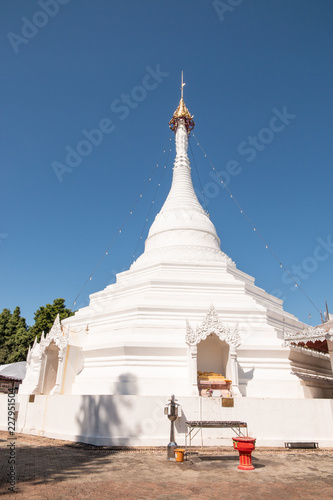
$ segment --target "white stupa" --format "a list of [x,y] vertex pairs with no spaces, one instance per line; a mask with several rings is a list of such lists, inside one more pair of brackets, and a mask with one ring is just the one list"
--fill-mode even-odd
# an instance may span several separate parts
[[[332,397],[333,379],[329,354],[284,344],[285,333],[296,335],[307,327],[296,318],[283,310],[282,301],[257,287],[252,277],[237,269],[236,264],[220,249],[220,241],[213,223],[198,201],[192,185],[190,164],[187,152],[189,134],[194,125],[193,119],[184,102],[182,85],[182,96],[169,126],[175,133],[176,149],[172,185],[166,201],[151,226],[145,245],[144,253],[133,263],[130,269],[117,275],[117,282],[90,296],[90,304],[62,322],[57,321],[49,334],[29,352],[27,376],[20,389],[20,395],[66,395],[67,404],[80,396],[101,396],[105,398],[136,397],[138,401],[164,399],[174,393],[183,405],[188,404],[188,414],[195,408],[204,405],[220,404],[218,398],[232,395],[236,400],[261,401],[281,398],[295,400]],[[238,409],[243,408],[243,415],[234,415],[243,420],[245,413],[250,420],[258,408],[253,402],[250,410],[246,410],[246,403],[238,402]],[[72,436],[81,432],[61,432],[57,430],[52,435]],[[213,393],[208,404],[205,388],[211,388]],[[151,436],[151,443],[160,441]],[[101,431],[88,431],[93,434]]]

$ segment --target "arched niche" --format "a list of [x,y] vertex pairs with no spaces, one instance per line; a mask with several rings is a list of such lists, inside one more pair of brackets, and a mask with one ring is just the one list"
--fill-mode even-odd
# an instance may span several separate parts
[[59,349],[55,343],[51,342],[49,346],[45,349],[45,353],[44,364],[45,362],[44,376],[42,394],[50,394],[52,390],[56,385],[59,363]]
[[34,354],[38,352],[40,369],[39,370],[38,383],[31,393],[38,394],[57,394],[61,393],[64,371],[64,358],[68,349],[69,333],[63,330],[61,326],[60,319],[58,314],[50,331],[46,336],[42,333],[41,339],[39,344],[35,342],[33,348],[30,353],[30,361]]
[[226,379],[231,378],[231,374],[229,372],[229,346],[226,342],[219,339],[216,334],[212,333],[205,339],[201,341],[197,346],[197,370],[203,372],[214,372],[223,375]]

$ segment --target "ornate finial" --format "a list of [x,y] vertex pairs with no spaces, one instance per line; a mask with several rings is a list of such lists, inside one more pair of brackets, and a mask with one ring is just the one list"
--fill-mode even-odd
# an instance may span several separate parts
[[181,97],[180,102],[176,110],[173,115],[173,118],[170,120],[169,125],[172,130],[175,131],[177,130],[179,120],[183,118],[188,134],[194,128],[195,124],[193,120],[193,116],[189,112],[184,102],[183,97],[183,89],[185,85],[183,81],[183,72],[182,70],[181,91]]

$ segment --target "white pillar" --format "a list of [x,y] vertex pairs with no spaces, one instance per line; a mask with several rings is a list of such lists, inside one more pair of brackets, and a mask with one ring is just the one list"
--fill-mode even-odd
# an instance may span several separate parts
[[197,373],[197,345],[191,345],[190,347],[189,345],[190,353],[190,372],[191,382],[192,394],[194,395],[198,395]]
[[234,397],[242,397],[239,387],[238,371],[237,352],[235,346],[231,345],[230,346],[229,354],[230,358],[230,362],[232,386],[232,393]]
[[60,394],[61,392],[61,387],[63,375],[64,367],[64,351],[61,349],[59,349],[58,358],[58,364],[57,371],[56,380],[55,384],[50,393],[51,394]]
[[39,357],[39,373],[38,380],[37,384],[35,388],[32,392],[32,394],[43,394],[44,378],[46,363],[46,359],[45,350]]

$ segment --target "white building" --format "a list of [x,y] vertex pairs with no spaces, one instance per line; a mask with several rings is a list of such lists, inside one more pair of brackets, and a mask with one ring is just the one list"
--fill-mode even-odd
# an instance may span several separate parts
[[[333,421],[330,398],[333,394],[332,366],[329,353],[284,344],[285,334],[295,338],[308,327],[283,310],[282,301],[256,286],[252,277],[237,269],[236,265],[220,248],[220,242],[213,223],[198,201],[192,185],[190,164],[187,153],[189,133],[195,125],[182,97],[169,125],[175,133],[176,153],[171,190],[162,208],[151,227],[145,245],[145,251],[128,270],[117,275],[117,282],[90,296],[90,304],[62,322],[57,319],[50,333],[29,351],[27,375],[20,388],[21,405],[18,425],[23,432],[41,433],[50,436],[112,444],[166,444],[168,440],[168,422],[162,411],[163,404],[173,392],[183,407],[184,415],[178,425],[180,434],[184,433],[184,419],[243,420],[248,422],[250,433],[258,438],[258,444],[272,445],[294,440],[316,441],[333,447]],[[223,408],[221,394],[227,397],[229,387],[234,398],[234,408]],[[214,396],[207,398],[203,387],[212,387]],[[198,377],[198,371],[212,373]],[[333,332],[332,327],[327,333],[329,339]]]

